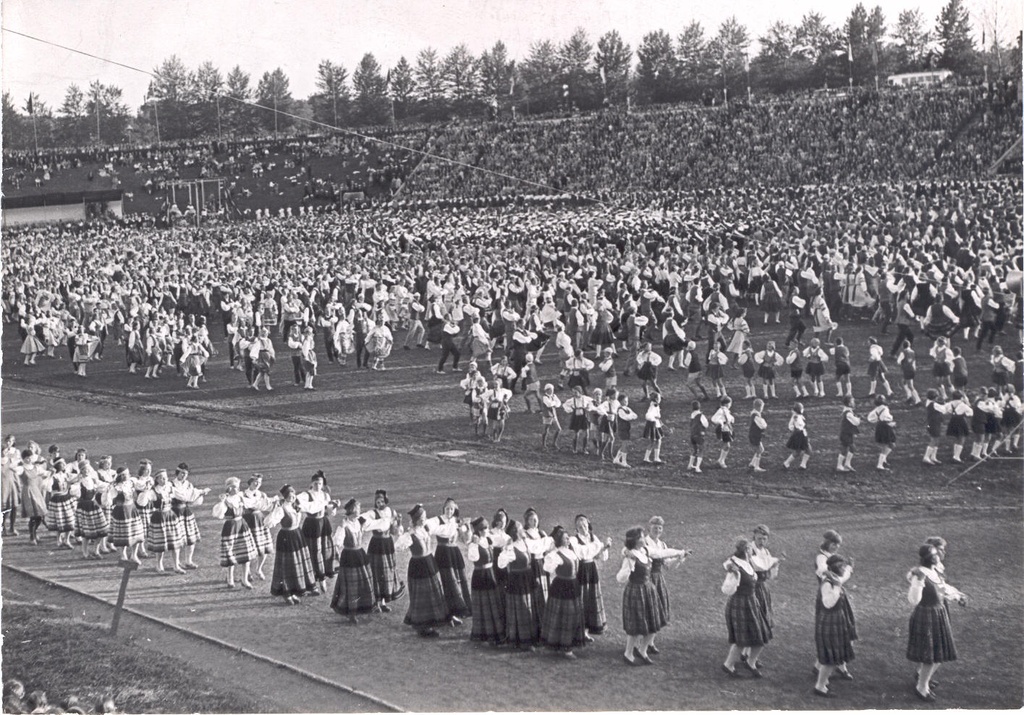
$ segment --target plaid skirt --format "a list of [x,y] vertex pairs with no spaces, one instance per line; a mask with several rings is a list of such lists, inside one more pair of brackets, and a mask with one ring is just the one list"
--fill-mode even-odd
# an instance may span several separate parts
[[645,635],[652,635],[658,632],[664,624],[659,609],[657,592],[653,584],[648,578],[641,582],[629,581],[626,585],[622,599],[622,620],[625,633],[630,636]]
[[149,521],[149,527],[146,531],[145,542],[147,550],[156,553],[179,550],[185,546],[186,538],[181,518],[171,510],[167,509],[162,511],[154,511]]
[[248,563],[256,558],[256,546],[251,532],[241,516],[233,519],[225,520],[221,533],[220,546],[220,565],[224,567]]
[[771,640],[772,636],[771,630],[764,618],[763,612],[753,592],[746,594],[738,592],[729,597],[726,607],[725,612],[729,643],[744,647],[749,646],[753,647],[765,645]]
[[449,614],[459,617],[472,617],[470,588],[465,569],[465,561],[458,547],[454,545],[438,543],[435,553],[435,560],[448,608]]
[[373,587],[367,555],[361,548],[344,548],[340,554],[338,575],[330,605],[333,610],[342,615],[354,615],[372,611],[377,601]]
[[474,613],[470,638],[472,640],[500,643],[505,637],[505,609],[504,594],[499,590],[493,568],[489,566],[474,569],[471,579],[471,606]]
[[46,511],[45,524],[48,530],[62,533],[75,531],[75,502],[69,492],[51,495]]
[[371,573],[375,591],[380,599],[386,603],[397,601],[405,595],[405,584],[399,579],[396,566],[394,540],[389,534],[374,534],[370,539],[367,549]]
[[948,612],[944,602],[933,605],[917,605],[910,618],[907,654],[907,659],[914,662],[927,664],[948,662],[957,660],[957,654]]
[[145,536],[144,526],[138,512],[133,508],[127,508],[122,504],[118,504],[113,507],[109,533],[110,544],[117,547],[127,547],[144,542]]
[[597,567],[593,561],[580,561],[577,573],[577,577],[583,609],[585,627],[592,634],[599,634],[603,632],[606,626],[606,616]]
[[560,650],[568,650],[585,644],[583,610],[577,580],[575,579],[556,577],[552,581],[541,627],[541,642],[552,648]]
[[305,540],[298,528],[294,529],[281,529],[276,536],[275,558],[270,588],[271,594],[275,596],[300,596],[312,590],[317,583],[309,555]]
[[269,554],[274,553],[273,541],[269,530],[264,524],[263,513],[255,511],[247,511],[243,513],[243,518],[246,524],[253,535],[258,555]]
[[854,659],[852,642],[857,639],[855,623],[852,616],[852,608],[844,591],[837,603],[831,609],[821,608],[815,619],[815,642],[818,661],[825,665],[841,665]]
[[669,590],[664,576],[662,562],[654,560],[651,568],[650,577],[657,596],[657,604],[659,617],[663,625],[667,625],[671,619],[671,614]]
[[543,617],[543,612],[548,596],[549,582],[548,575],[543,569],[542,559],[531,556],[531,566],[534,576],[534,607],[537,612],[538,621],[542,623]]
[[91,500],[79,500],[75,515],[75,534],[89,540],[96,539],[106,536],[108,531],[108,522],[105,514],[98,504]]
[[434,557],[429,555],[411,557],[408,568],[409,607],[404,619],[404,624],[420,628],[425,628],[447,624],[450,614]]
[[532,570],[509,570],[505,595],[506,640],[510,645],[521,646],[534,645],[539,641],[541,620],[535,605],[536,584]]
[[759,575],[758,580],[754,587],[754,591],[753,596],[761,610],[764,620],[767,626],[770,633],[774,626],[772,597],[771,593],[762,577]]
[[151,527],[151,519],[153,514],[156,510],[152,505],[148,504],[145,506],[136,506],[136,509],[142,520],[144,529],[148,535],[148,531]]
[[317,518],[308,515],[302,523],[301,530],[306,542],[311,562],[316,579],[322,581],[335,575],[336,569],[334,564],[336,552],[332,537],[332,525],[326,516]]

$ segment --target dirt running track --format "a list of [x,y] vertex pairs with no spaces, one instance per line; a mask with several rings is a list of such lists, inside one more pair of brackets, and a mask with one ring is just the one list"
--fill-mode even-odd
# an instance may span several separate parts
[[[676,491],[580,481],[472,466],[423,457],[201,424],[187,420],[40,396],[21,390],[4,389],[3,429],[23,442],[58,443],[69,457],[79,445],[133,467],[143,455],[165,469],[187,460],[197,485],[219,488],[227,476],[264,472],[269,494],[286,482],[304,486],[313,470],[323,468],[335,497],[358,496],[368,503],[375,487],[386,487],[401,511],[420,501],[435,514],[446,496],[456,496],[465,515],[489,514],[504,506],[517,519],[528,505],[539,509],[543,528],[571,524],[575,513],[589,513],[599,534],[621,539],[624,530],[656,513],[665,516],[668,543],[694,549],[694,556],[667,576],[673,593],[673,622],[657,639],[662,653],[653,669],[631,669],[621,662],[621,588],[615,583],[616,557],[601,567],[609,629],[573,663],[546,652],[518,653],[469,643],[468,625],[422,641],[402,621],[404,601],[390,614],[372,617],[353,628],[329,609],[328,597],[308,598],[296,609],[270,597],[265,582],[252,591],[226,589],[217,563],[218,523],[208,514],[214,500],[200,509],[203,540],[197,553],[201,569],[183,576],[156,574],[150,560],[132,577],[127,604],[141,612],[300,667],[403,708],[416,711],[723,709],[913,708],[912,665],[904,659],[908,614],[904,576],[923,537],[940,533],[952,543],[947,566],[951,581],[972,596],[970,608],[953,614],[961,660],[941,670],[943,708],[1020,708],[1024,657],[1024,567],[1020,502],[995,510],[944,510],[847,507],[771,499],[701,496]],[[776,637],[765,653],[765,680],[726,680],[718,670],[726,649],[720,564],[729,555],[734,538],[762,522],[772,526],[772,549],[789,557],[775,586]],[[824,528],[837,528],[845,537],[844,551],[857,559],[852,593],[861,638],[853,668],[857,682],[835,684],[836,700],[812,698],[814,558]],[[4,562],[47,579],[112,601],[121,575],[113,558],[96,564],[68,551],[54,552],[55,537],[46,533],[41,546],[30,547],[23,536],[3,541]],[[278,687],[255,671],[237,675],[253,693]]]

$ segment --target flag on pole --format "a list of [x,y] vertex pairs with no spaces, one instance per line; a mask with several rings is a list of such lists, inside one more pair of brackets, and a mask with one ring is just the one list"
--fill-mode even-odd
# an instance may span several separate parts
[[33,97],[32,93],[30,93],[27,101],[26,108],[28,115],[34,115],[34,106]]
[[511,77],[510,82],[509,96],[513,96],[515,87],[515,76],[514,73]]
[[603,85],[607,84],[606,72],[604,66],[600,66],[599,71],[600,77]]
[[982,43],[981,42],[983,52],[986,48],[986,31],[984,27],[983,26]]
[[878,61],[878,50],[877,43],[872,45],[872,58],[873,64],[877,69]]
[[852,46],[848,37],[847,42],[847,52],[848,60],[851,64],[853,61],[852,50]]

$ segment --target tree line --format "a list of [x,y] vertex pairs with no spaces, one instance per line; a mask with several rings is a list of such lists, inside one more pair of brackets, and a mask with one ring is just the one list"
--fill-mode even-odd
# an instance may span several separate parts
[[674,36],[663,29],[647,33],[635,50],[613,29],[593,42],[581,28],[563,42],[535,41],[524,60],[514,60],[501,40],[476,57],[461,43],[444,54],[426,47],[410,61],[403,55],[393,67],[384,69],[370,52],[351,70],[327,58],[317,65],[314,93],[304,100],[292,97],[289,79],[280,68],[265,71],[257,81],[237,65],[225,75],[209,61],[192,70],[174,55],[154,68],[145,103],[133,112],[123,101],[121,88],[95,81],[86,89],[69,85],[62,104],[54,111],[31,93],[19,109],[8,92],[3,95],[4,147],[136,143],[211,137],[241,137],[311,131],[308,119],[330,128],[440,121],[461,117],[507,117],[617,105],[690,101],[712,104],[735,98],[852,85],[872,87],[894,73],[947,68],[968,79],[1009,77],[1020,81],[1021,37],[1013,48],[1000,47],[999,28],[993,20],[990,34],[983,28],[983,47],[976,46],[970,15],[962,0],[949,0],[931,25],[918,8],[901,11],[892,27],[879,5],[870,10],[859,2],[841,27],[832,26],[817,12],[808,12],[796,25],[775,21],[759,39],[759,52],[751,57],[752,35],[735,16],[724,21],[713,36],[694,20]]

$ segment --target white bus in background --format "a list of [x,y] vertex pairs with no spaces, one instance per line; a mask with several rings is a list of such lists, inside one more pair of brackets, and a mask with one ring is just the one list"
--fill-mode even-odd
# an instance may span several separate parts
[[887,80],[889,87],[904,87],[908,88],[925,87],[932,87],[944,84],[951,80],[953,76],[953,72],[949,70],[938,70],[934,71],[917,72],[890,75]]

